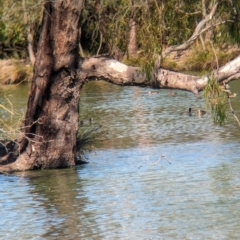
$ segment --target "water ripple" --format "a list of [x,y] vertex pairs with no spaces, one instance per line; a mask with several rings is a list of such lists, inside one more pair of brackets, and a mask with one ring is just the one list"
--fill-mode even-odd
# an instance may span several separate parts
[[[101,239],[239,239],[240,235],[239,227],[240,223],[239,211],[240,207],[240,146],[239,142],[240,134],[230,117],[227,126],[219,127],[214,125],[209,115],[199,118],[195,115],[191,116],[180,116],[180,112],[192,107],[195,113],[197,108],[204,107],[203,99],[197,99],[192,93],[177,91],[176,97],[170,97],[167,90],[160,90],[155,96],[149,96],[147,89],[141,88],[115,86],[101,82],[88,84],[83,89],[81,97],[81,119],[93,118],[93,124],[102,124],[104,131],[108,132],[107,137],[95,152],[88,154],[89,164],[80,166],[76,169],[55,170],[21,173],[11,176],[0,175],[0,239]],[[236,98],[236,104],[240,100]]]

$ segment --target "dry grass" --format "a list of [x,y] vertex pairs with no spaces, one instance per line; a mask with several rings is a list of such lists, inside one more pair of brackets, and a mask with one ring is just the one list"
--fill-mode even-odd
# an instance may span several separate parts
[[[212,71],[213,69],[217,69],[218,65],[220,67],[240,55],[240,48],[233,47],[231,48],[217,48],[213,50],[211,46],[207,46],[207,49],[204,51],[201,45],[196,45],[185,51],[180,53],[180,55],[173,53],[163,61],[163,68],[164,68],[176,71]],[[215,60],[217,55],[217,61]],[[216,52],[216,57],[215,55]]]
[[182,70],[180,68],[180,64],[177,62],[179,61],[177,61],[171,57],[167,57],[166,60],[165,58],[162,64],[162,67],[166,69],[177,71],[178,71]]
[[[20,132],[20,127],[21,127],[24,116],[24,113],[21,113],[16,110],[13,105],[11,101],[5,96],[5,104],[1,104],[0,102],[0,110],[2,115],[0,116],[0,139],[4,139],[11,140],[15,139],[19,134]],[[4,117],[2,117],[3,114]]]
[[23,61],[21,60],[7,59],[9,60],[0,60],[0,85],[13,84],[17,84],[19,83],[28,81],[32,79],[32,66],[28,65],[25,65]]

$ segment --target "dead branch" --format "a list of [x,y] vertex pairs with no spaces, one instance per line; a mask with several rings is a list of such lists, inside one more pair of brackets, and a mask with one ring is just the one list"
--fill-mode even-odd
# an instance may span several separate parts
[[199,35],[203,33],[202,30],[203,28],[206,24],[207,23],[212,20],[212,18],[215,13],[217,9],[218,4],[216,3],[213,7],[210,13],[201,21],[200,21],[191,37],[185,42],[183,44],[175,46],[171,46],[165,49],[162,55],[162,57],[163,59],[167,57],[171,52],[177,51],[181,51],[186,49],[195,42]]

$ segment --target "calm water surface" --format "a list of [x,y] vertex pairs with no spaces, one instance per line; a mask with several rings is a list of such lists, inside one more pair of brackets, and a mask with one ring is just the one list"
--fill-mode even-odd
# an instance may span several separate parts
[[[73,169],[30,172],[6,176],[0,174],[0,239],[195,239],[240,239],[240,130],[230,115],[225,127],[214,126],[209,115],[199,118],[195,116],[180,116],[179,113],[191,107],[195,113],[198,108],[204,108],[204,101],[187,92],[177,91],[174,97],[169,96],[168,90],[161,90],[155,95],[148,95],[149,89],[132,87],[121,87],[101,82],[94,82],[85,86],[81,95],[81,119],[93,118],[93,125],[102,125],[103,131],[107,133],[103,142],[97,145],[96,151],[88,154],[89,164]],[[28,91],[28,86],[21,86],[14,89],[0,93],[0,102],[7,104],[11,101],[17,112],[24,113]],[[2,119],[15,123],[20,116],[15,114],[12,120],[5,111],[1,110]],[[239,96],[232,100],[237,113],[240,117],[240,100]],[[231,85],[240,95],[240,84],[236,82]]]

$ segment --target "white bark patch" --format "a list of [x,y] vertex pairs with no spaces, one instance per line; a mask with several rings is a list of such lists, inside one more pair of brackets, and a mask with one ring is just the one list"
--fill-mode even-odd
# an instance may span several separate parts
[[237,58],[228,63],[224,66],[221,68],[219,72],[223,72],[223,73],[225,72],[229,72],[230,70],[230,72],[234,71],[234,72],[239,70],[240,66],[240,57],[237,57]]
[[204,77],[197,80],[198,85],[199,84],[203,85],[208,83],[208,77]]
[[126,65],[116,61],[112,62],[114,61],[111,61],[110,65],[110,69],[111,68],[116,71],[120,72],[124,72],[127,71],[128,67],[127,65],[126,67]]

